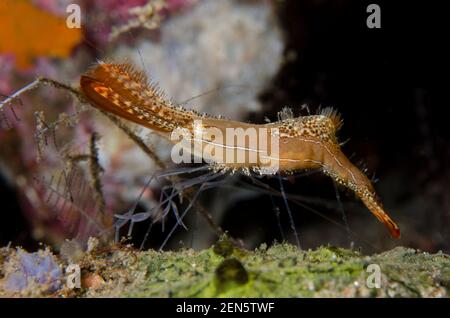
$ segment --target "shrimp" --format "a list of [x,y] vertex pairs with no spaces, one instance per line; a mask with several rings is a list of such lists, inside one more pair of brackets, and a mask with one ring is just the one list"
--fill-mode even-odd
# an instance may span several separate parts
[[[316,115],[287,118],[275,122],[263,124],[252,124],[201,114],[175,105],[165,97],[163,93],[148,82],[146,75],[128,64],[120,64],[100,62],[80,78],[80,90],[85,99],[93,106],[150,129],[170,140],[174,131],[181,129],[187,131],[195,142],[198,151],[203,152],[211,143],[222,152],[232,151],[233,158],[244,154],[245,160],[237,161],[215,160],[215,155],[207,158],[211,164],[224,170],[241,171],[247,174],[250,170],[265,174],[268,159],[271,166],[275,164],[280,174],[292,174],[304,169],[319,169],[338,183],[354,192],[376,218],[385,225],[393,238],[400,238],[400,229],[384,210],[371,182],[363,172],[350,162],[340,148],[336,135],[342,124],[342,120],[335,110],[327,108]],[[219,142],[208,132],[211,128],[226,135],[229,129],[241,131],[252,129],[263,131],[268,140],[277,140],[277,156],[267,155],[267,149],[259,149],[260,143],[248,144],[235,142],[234,138],[225,142]],[[256,160],[249,160],[254,153],[258,154]]]

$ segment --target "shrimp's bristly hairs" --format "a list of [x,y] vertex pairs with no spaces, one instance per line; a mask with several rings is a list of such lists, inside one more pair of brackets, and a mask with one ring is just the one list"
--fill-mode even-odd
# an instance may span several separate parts
[[336,133],[341,128],[343,124],[343,120],[339,112],[335,109],[331,107],[325,107],[327,108],[319,109],[319,115],[322,115],[328,117],[332,122],[335,128]]

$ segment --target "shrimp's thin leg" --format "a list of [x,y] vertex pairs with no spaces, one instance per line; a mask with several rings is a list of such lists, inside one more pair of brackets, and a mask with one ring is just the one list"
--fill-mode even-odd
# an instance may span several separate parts
[[[155,211],[158,211],[165,203],[171,204],[173,198],[179,195],[185,190],[198,184],[202,184],[202,186],[206,184],[212,180],[223,175],[223,173],[212,172],[195,178],[189,179],[172,186],[173,190],[170,196],[169,196],[161,202],[149,212],[145,212],[150,216],[156,214]],[[182,220],[187,212],[192,206],[195,202],[199,192],[197,191],[194,196],[188,199],[190,203],[181,216],[180,217],[176,211],[177,222],[175,228],[179,225],[182,224]],[[140,248],[142,249],[146,241],[152,227],[150,224],[149,227],[145,235]],[[157,219],[151,221],[151,223],[154,223],[160,219],[164,220],[166,215],[167,215],[168,211],[164,211],[161,217]],[[171,186],[166,186],[161,190],[165,191]],[[174,230],[173,230],[166,239],[164,245],[167,241]]]
[[280,210],[278,206],[276,204],[273,195],[270,194],[269,197],[270,195],[271,202],[276,216],[278,228],[279,228],[282,241],[283,242],[285,242],[285,236],[283,228],[281,224]]
[[335,191],[336,199],[338,206],[338,208],[341,213],[343,222],[347,232],[347,236],[349,244],[350,246],[351,244],[351,239],[350,230],[346,213],[340,197],[339,190],[335,181],[333,180],[332,179],[333,186]]
[[301,249],[300,241],[299,238],[298,234],[294,221],[293,217],[287,198],[284,188],[283,181],[280,174],[278,174],[278,178],[281,192],[285,206],[289,217],[291,229],[292,229],[295,237],[296,243],[299,249]]
[[[353,237],[358,238],[358,241],[363,243],[375,252],[381,252],[381,250],[375,246],[370,242],[360,235],[322,213],[307,204],[317,204],[320,202],[313,201],[309,198],[299,195],[286,193],[285,195],[288,200],[294,204],[316,215],[333,224],[339,228],[349,233]],[[279,190],[273,188],[250,175],[249,177],[254,184],[250,184],[245,182],[239,182],[240,186],[244,186],[248,189],[280,197],[283,197]],[[321,199],[320,203],[325,203],[326,208],[332,208],[336,204]]]
[[4,107],[9,104],[14,100],[19,98],[23,94],[32,90],[44,84],[50,85],[55,87],[61,89],[68,91],[72,94],[82,103],[86,103],[86,101],[79,91],[68,85],[59,82],[48,78],[40,77],[35,80],[17,91],[13,94],[9,96],[0,103],[0,111]]
[[[163,200],[158,203],[158,205],[147,212],[134,215],[133,218],[137,215],[143,215],[143,217],[139,217],[139,219],[132,222],[139,222],[149,218],[150,216],[155,215],[158,210],[167,203],[169,205],[174,204],[172,199],[180,194],[188,187],[195,185],[196,183],[200,183],[205,182],[207,177],[212,175],[216,175],[218,173],[212,172],[189,180],[188,179],[189,183],[185,182],[179,183],[176,188],[175,185],[168,186],[162,187],[162,192],[165,192],[170,186],[173,190],[170,196]],[[161,219],[164,223],[165,218],[170,210],[167,209],[166,208],[160,218],[151,221],[150,223],[154,223]],[[150,224],[149,227],[140,246],[141,250],[146,241],[152,227]],[[177,220],[177,225],[182,224],[182,217],[179,216],[177,211],[177,209],[175,213]],[[203,169],[194,168],[196,171],[203,170]],[[184,170],[180,170],[184,173],[187,172]],[[189,202],[193,199],[188,198]]]
[[[224,182],[224,180],[215,181],[211,181],[223,175],[223,173],[216,173],[211,176],[208,180],[209,181],[204,181],[196,192],[189,204],[186,208],[181,215],[181,219],[182,219],[186,216],[187,212],[191,209],[194,203],[197,199],[201,192],[210,188],[216,187]],[[162,250],[178,226],[178,224],[175,224],[161,245],[159,249],[160,250]]]
[[[197,212],[202,216],[218,237],[219,237],[225,233],[220,226],[214,221],[212,217],[201,204],[196,203],[195,207]],[[185,168],[186,174],[210,169],[206,164],[205,166],[201,166],[196,168],[189,167]],[[192,189],[186,189],[182,197],[188,199],[192,199]],[[179,180],[178,176],[173,176],[168,174],[164,175],[171,179],[172,183],[177,183]],[[241,244],[231,238],[229,239],[238,245]]]
[[[0,107],[0,128],[3,128],[8,130],[13,128],[13,125],[11,124],[9,119],[3,110]],[[8,105],[10,106],[10,110],[12,114],[14,119],[16,122],[20,122],[21,120],[16,113],[15,109],[12,105]],[[10,96],[6,95],[0,93],[0,98],[4,98],[5,99],[10,98]],[[23,106],[23,104],[22,100],[18,97],[16,98],[20,105]]]
[[[147,189],[150,186],[151,182],[155,180],[160,184],[160,179],[165,178],[176,176],[181,174],[190,173],[197,171],[205,170],[209,167],[203,166],[199,168],[189,168],[185,167],[173,169],[166,171],[160,171],[153,173],[145,184],[138,197],[135,201],[133,205],[128,211],[123,214],[117,214],[114,216],[118,219],[115,224],[115,232],[116,230],[115,239],[117,243],[119,237],[119,233],[121,228],[130,221],[130,227],[129,225],[128,235],[131,234],[134,223],[142,221],[150,217],[150,213],[134,213],[140,200]],[[162,203],[159,204],[164,204],[167,200]]]

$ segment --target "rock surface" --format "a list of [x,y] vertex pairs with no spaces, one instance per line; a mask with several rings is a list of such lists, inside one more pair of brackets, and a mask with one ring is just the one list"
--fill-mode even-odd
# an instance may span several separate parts
[[[370,256],[365,256],[356,251],[329,246],[307,251],[298,250],[295,246],[284,244],[275,244],[269,248],[264,245],[252,252],[233,247],[227,240],[221,240],[213,247],[199,252],[189,249],[184,249],[176,252],[138,251],[129,246],[113,246],[94,250],[86,253],[73,263],[81,268],[80,288],[69,288],[66,283],[57,291],[52,290],[50,295],[48,288],[37,288],[39,281],[35,281],[19,290],[5,289],[13,276],[16,281],[21,269],[17,258],[24,254],[21,249],[5,248],[1,249],[0,258],[2,265],[0,273],[0,296],[89,297],[448,297],[450,282],[450,256],[442,253],[430,254],[403,247],[399,247],[383,253]],[[63,274],[63,283],[67,280],[68,275],[65,270],[71,261],[55,255]]]

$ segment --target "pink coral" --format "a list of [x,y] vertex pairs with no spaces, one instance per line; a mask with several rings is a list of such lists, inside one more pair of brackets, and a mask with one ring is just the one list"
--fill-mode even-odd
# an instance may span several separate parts
[[[11,83],[11,78],[12,70],[14,66],[14,58],[12,55],[0,54],[0,94],[7,95],[12,92]],[[2,97],[1,95],[0,98]]]
[[88,32],[92,37],[96,44],[104,44],[108,43],[110,34],[113,26],[125,24],[130,18],[129,10],[132,8],[145,5],[148,1],[144,0],[134,0],[124,1],[117,0],[113,1],[85,1],[84,6],[88,16],[88,20],[86,25]]
[[171,12],[175,12],[189,8],[197,2],[197,0],[166,0],[167,8],[168,11]]

